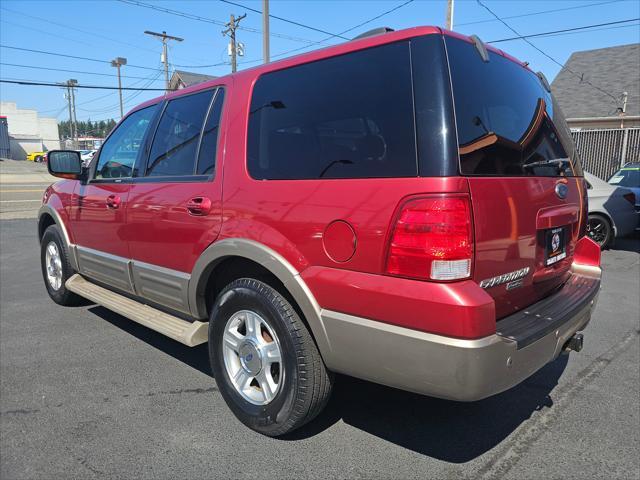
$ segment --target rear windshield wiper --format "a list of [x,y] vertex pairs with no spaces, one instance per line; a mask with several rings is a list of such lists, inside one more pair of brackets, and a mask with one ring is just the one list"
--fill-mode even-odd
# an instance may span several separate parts
[[335,160],[330,162],[320,173],[318,178],[323,178],[325,174],[329,171],[330,168],[337,164],[350,165],[352,165],[354,162],[350,160],[340,159],[339,160]]
[[553,159],[549,160],[538,161],[529,163],[523,165],[522,169],[532,169],[537,167],[541,167],[550,166],[556,167],[559,173],[563,173],[571,166],[569,159]]

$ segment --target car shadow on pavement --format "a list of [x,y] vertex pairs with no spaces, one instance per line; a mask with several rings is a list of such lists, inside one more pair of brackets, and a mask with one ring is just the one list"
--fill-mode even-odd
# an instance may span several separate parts
[[[305,439],[319,434],[341,420],[346,424],[397,445],[440,460],[455,463],[465,463],[487,452],[499,444],[536,411],[554,406],[550,396],[567,365],[568,357],[563,355],[543,368],[521,384],[503,393],[478,402],[465,403],[442,400],[410,393],[337,374],[332,396],[325,410],[312,422],[284,437],[281,441],[293,441]],[[213,378],[209,365],[207,344],[192,348],[186,346],[123,317],[98,305],[87,309],[92,313],[161,351]]]
[[99,305],[95,305],[87,310],[117,327],[161,351],[207,375],[213,377],[209,364],[207,344],[203,344],[196,347],[189,347],[126,318]]
[[414,394],[341,375],[337,376],[333,394],[325,411],[313,422],[288,436],[286,440],[297,440],[315,435],[341,419],[345,423],[397,445],[440,460],[455,463],[465,463],[491,450],[508,436],[535,411],[552,407],[553,403],[550,395],[567,365],[568,357],[563,355],[545,367],[521,384],[504,393],[474,403],[466,403],[443,400]]

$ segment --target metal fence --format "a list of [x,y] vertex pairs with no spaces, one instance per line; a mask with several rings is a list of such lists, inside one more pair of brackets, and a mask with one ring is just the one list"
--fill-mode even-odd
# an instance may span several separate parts
[[607,181],[624,163],[640,161],[640,128],[626,128],[620,129],[582,130],[571,132],[582,161],[583,169]]

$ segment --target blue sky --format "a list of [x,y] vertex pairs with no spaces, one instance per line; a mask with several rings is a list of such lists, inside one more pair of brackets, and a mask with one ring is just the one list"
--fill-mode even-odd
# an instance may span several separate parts
[[[163,75],[151,69],[160,68],[160,42],[143,34],[143,30],[162,31],[184,38],[184,42],[171,44],[169,60],[177,68],[220,76],[230,71],[229,64],[204,68],[191,67],[228,62],[227,39],[220,34],[223,27],[114,0],[57,1],[0,0],[0,44],[106,60],[119,56],[127,58],[130,65],[122,68],[123,86],[163,87]],[[608,1],[604,0],[532,1],[482,0],[486,5],[522,35],[617,21],[640,17],[640,3],[636,0]],[[114,68],[108,64],[0,48],[0,78],[23,79],[58,83],[74,77],[82,84],[117,86]],[[311,0],[300,1],[270,0],[270,13],[332,33],[339,33],[402,4],[408,0],[375,0],[371,1]],[[248,14],[241,24],[246,30],[238,31],[238,39],[245,44],[246,54],[239,68],[255,65],[262,57],[261,16],[245,9],[215,0],[175,1],[139,0],[159,7],[176,10],[221,22],[227,22],[230,14]],[[581,32],[530,39],[534,44],[559,62],[565,63],[571,52],[640,42],[640,29],[638,21]],[[387,26],[397,29],[420,25],[444,25],[447,0],[416,0],[375,21],[345,34],[352,37],[376,26]],[[35,108],[43,114],[64,120],[68,116],[62,90],[53,87],[0,84],[0,100],[17,102],[20,108]],[[515,35],[474,0],[455,0],[454,30],[467,34],[477,34],[485,41],[507,38]],[[271,56],[294,49],[309,50],[344,41],[337,38],[315,45],[309,44],[328,38],[325,34],[271,19]],[[117,92],[80,89],[76,94],[78,120],[119,118]],[[522,40],[496,44],[521,60],[529,61],[533,69],[543,71],[551,81],[559,71],[559,66]],[[157,96],[158,92],[125,92],[125,110],[146,99]],[[261,11],[262,1],[233,0],[238,3]],[[50,68],[96,73],[101,75],[55,71]],[[35,66],[39,68],[20,67],[6,64]],[[531,14],[561,9],[550,13]]]

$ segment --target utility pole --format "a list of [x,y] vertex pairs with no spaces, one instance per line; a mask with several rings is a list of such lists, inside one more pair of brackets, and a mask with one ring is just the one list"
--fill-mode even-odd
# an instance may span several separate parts
[[454,10],[454,0],[447,0],[447,7],[446,24],[446,28],[449,30],[453,30]]
[[240,21],[246,17],[246,13],[236,19],[232,13],[230,16],[230,21],[227,25],[227,29],[222,32],[223,35],[227,35],[230,37],[231,59],[232,73],[235,73],[237,70],[237,56],[236,33],[236,29],[238,28]]
[[111,61],[111,66],[117,68],[118,86],[119,97],[120,111],[121,119],[123,116],[123,107],[122,90],[120,70],[120,67],[127,64],[127,59],[122,57],[117,57]]
[[269,31],[269,0],[263,0],[263,16],[262,20],[263,26],[263,59],[265,64],[270,62],[270,57]]
[[621,109],[619,109],[619,114],[621,118],[620,128],[624,128],[624,117],[626,114],[628,98],[628,92],[624,91],[622,95],[622,99],[623,103]]
[[169,82],[168,67],[169,63],[168,60],[168,56],[167,41],[170,40],[181,42],[184,40],[183,38],[167,35],[165,30],[161,33],[154,32],[150,31],[145,31],[144,33],[149,35],[154,36],[161,38],[163,45],[163,52],[161,58],[162,63],[164,64],[165,82],[165,86],[167,93],[169,90]]
[[75,99],[75,91],[74,87],[78,82],[74,79],[69,80],[71,89],[71,103],[73,119],[74,133],[74,146],[77,150],[78,146],[78,129],[76,112]]
[[74,79],[70,79],[64,84],[67,89],[67,96],[69,112],[70,127],[70,131],[72,139],[73,147],[77,149],[78,140],[77,123],[75,105],[75,94],[74,87],[78,82]]
[[66,90],[65,98],[66,98],[68,103],[69,123],[69,132],[72,139],[73,139],[73,120],[71,102],[71,88],[68,81],[64,84],[66,88]]

